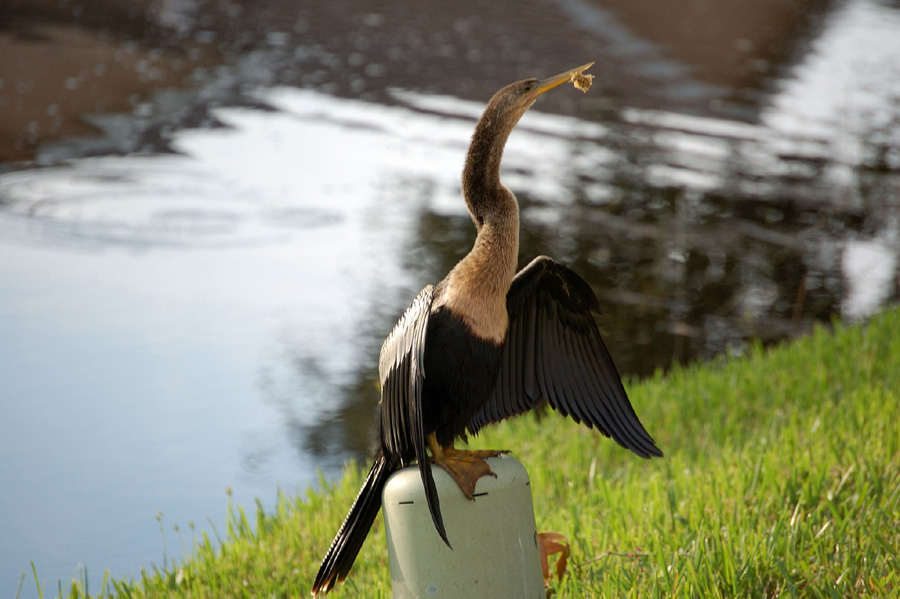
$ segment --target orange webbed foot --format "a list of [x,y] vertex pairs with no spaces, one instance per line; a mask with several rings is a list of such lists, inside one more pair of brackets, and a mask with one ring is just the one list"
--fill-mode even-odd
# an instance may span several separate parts
[[457,483],[464,495],[469,499],[474,499],[475,488],[478,480],[485,475],[496,476],[487,463],[486,458],[499,456],[509,452],[505,450],[463,450],[457,449],[451,445],[444,447],[438,445],[432,434],[427,438],[433,457],[433,463],[446,471]]

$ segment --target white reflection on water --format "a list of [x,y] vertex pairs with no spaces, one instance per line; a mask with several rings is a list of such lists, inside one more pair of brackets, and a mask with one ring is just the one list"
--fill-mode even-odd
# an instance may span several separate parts
[[[781,88],[762,112],[757,125],[653,111],[625,110],[625,121],[652,128],[654,141],[664,153],[657,164],[649,166],[647,176],[654,185],[671,185],[708,190],[726,187],[735,170],[724,166],[727,161],[738,165],[746,180],[739,182],[741,192],[764,197],[773,193],[773,181],[795,177],[803,182],[791,192],[819,201],[834,202],[859,201],[856,169],[873,160],[872,149],[887,148],[888,168],[900,169],[900,34],[900,14],[871,1],[848,2],[831,15],[822,35],[814,42],[812,51],[781,83]],[[821,160],[829,163],[824,178],[810,182],[811,167]]]
[[896,229],[883,239],[867,240],[855,240],[847,243],[842,256],[842,267],[848,284],[843,312],[846,317],[853,319],[864,318],[876,312],[891,295],[892,287],[896,283],[898,275],[898,259],[900,240]]

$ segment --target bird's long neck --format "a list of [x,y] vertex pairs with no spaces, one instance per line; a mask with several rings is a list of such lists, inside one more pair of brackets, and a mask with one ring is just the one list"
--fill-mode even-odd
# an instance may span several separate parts
[[517,201],[511,192],[506,190],[502,201],[508,205],[501,217],[488,220],[480,227],[472,249],[460,262],[454,270],[465,270],[466,280],[471,284],[473,293],[476,290],[498,297],[504,301],[515,273],[518,259],[519,239],[519,213]]
[[504,145],[517,119],[503,122],[492,118],[490,107],[478,124],[467,156],[462,183],[464,197],[478,232],[473,248],[448,275],[444,282],[443,304],[465,321],[476,336],[499,344],[504,341],[508,322],[506,307],[506,295],[516,271],[519,239],[519,208],[515,196],[500,183],[499,171]]
[[478,231],[474,246],[463,262],[469,261],[477,265],[479,275],[492,285],[496,284],[505,298],[517,264],[519,236],[519,205],[513,193],[500,183],[500,169],[503,152],[508,138],[521,115],[502,110],[492,101],[478,122],[468,151],[462,179],[462,189],[465,201]]
[[517,119],[511,123],[500,116],[491,104],[477,123],[467,155],[462,182],[463,194],[473,218],[484,206],[482,202],[491,200],[489,192],[501,189],[500,176],[500,166],[506,142]]

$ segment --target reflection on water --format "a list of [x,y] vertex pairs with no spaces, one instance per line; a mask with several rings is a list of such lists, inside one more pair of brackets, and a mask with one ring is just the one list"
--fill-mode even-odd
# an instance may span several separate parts
[[[291,33],[270,25],[293,3],[273,2],[260,14],[247,9],[201,26],[194,3],[164,2],[159,21],[190,43],[153,54],[159,61],[197,45],[184,60],[222,60],[228,66],[183,88],[139,100],[135,114],[103,116],[105,136],[91,141],[59,139],[37,150],[37,161],[49,165],[0,176],[0,377],[5,383],[0,419],[0,479],[7,481],[0,508],[19,517],[0,520],[0,593],[8,591],[32,558],[45,579],[67,578],[80,561],[93,572],[131,573],[162,558],[156,511],[169,523],[220,526],[226,486],[244,506],[259,496],[269,506],[278,487],[291,492],[315,481],[315,467],[334,473],[347,456],[365,453],[374,401],[377,350],[396,317],[424,283],[437,281],[470,246],[474,232],[459,195],[459,172],[475,119],[492,90],[510,79],[509,61],[533,58],[540,76],[583,61],[586,52],[604,66],[602,83],[585,97],[569,89],[544,98],[514,131],[504,158],[504,180],[522,202],[522,261],[544,252],[568,263],[587,278],[602,299],[601,324],[620,369],[638,377],[671,364],[742,351],[750,339],[776,342],[836,316],[863,318],[898,297],[900,242],[900,16],[895,9],[866,0],[825,7],[815,3],[781,33],[719,14],[728,36],[703,38],[706,45],[730,44],[720,63],[691,47],[686,17],[662,31],[637,7],[567,1],[542,16],[516,17],[504,25],[529,32],[540,23],[546,36],[529,49],[459,2],[447,8],[448,28],[417,29],[415,18],[395,37],[391,6],[357,7],[339,1],[293,15]],[[79,158],[102,147],[130,150],[136,138],[175,153]],[[158,115],[193,114],[179,123],[211,123],[215,128],[178,131]],[[373,43],[382,37],[432,53],[416,57]],[[786,15],[783,2],[760,2],[760,14]],[[510,37],[508,55],[487,44],[488,35]],[[236,24],[265,23],[242,39]],[[267,85],[301,82],[320,91]],[[466,72],[465,64],[483,64],[477,78]],[[585,37],[570,40],[574,17]]]

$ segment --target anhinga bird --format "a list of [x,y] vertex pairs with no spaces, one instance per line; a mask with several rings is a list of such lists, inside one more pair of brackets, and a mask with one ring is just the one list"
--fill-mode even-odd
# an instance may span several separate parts
[[502,452],[456,450],[453,442],[490,424],[527,411],[546,401],[556,410],[592,427],[644,458],[663,455],[637,418],[591,314],[599,312],[598,301],[590,286],[572,270],[546,256],[537,257],[516,275],[519,241],[519,208],[514,194],[500,183],[500,163],[505,144],[513,128],[539,95],[570,80],[583,90],[591,81],[582,74],[592,63],[544,80],[528,79],[505,86],[493,96],[475,129],[462,176],[462,192],[478,233],[472,249],[439,284],[426,286],[407,309],[382,346],[379,363],[381,391],[377,424],[380,440],[372,466],[355,501],[325,557],[312,588],[313,595],[329,591],[347,575],[381,507],[382,491],[390,474],[417,460],[433,522],[444,542],[449,544],[431,471],[432,462],[448,471],[468,498],[472,498],[477,480],[492,471],[484,459]]

